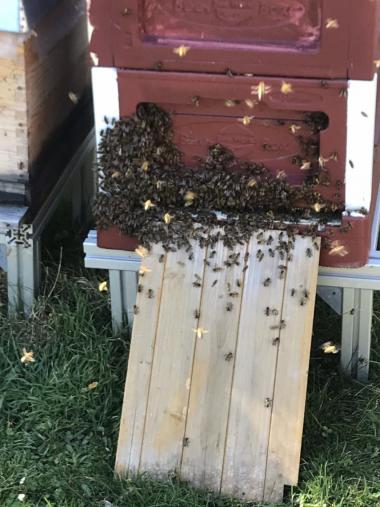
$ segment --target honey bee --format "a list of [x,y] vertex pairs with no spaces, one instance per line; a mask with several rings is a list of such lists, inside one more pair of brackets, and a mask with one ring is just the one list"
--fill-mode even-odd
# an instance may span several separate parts
[[165,254],[161,254],[159,258],[159,263],[163,263],[165,258]]
[[285,94],[286,95],[294,92],[292,84],[287,82],[283,81],[281,87],[281,93]]
[[138,293],[142,293],[143,291],[143,287],[144,289],[143,285],[139,284],[137,290]]
[[136,305],[134,305],[133,309],[134,315],[138,315],[139,313],[139,307]]
[[281,320],[279,325],[272,326],[270,329],[273,330],[281,330],[285,328],[286,328],[286,322],[283,320]]
[[199,319],[200,317],[200,312],[197,308],[195,311],[194,309],[194,317],[195,319]]
[[154,297],[154,291],[151,289],[149,289],[148,292],[148,298],[151,299]]
[[294,297],[296,293],[296,289],[292,288],[294,289],[291,289],[291,296]]
[[184,437],[183,442],[183,447],[189,447],[190,443],[190,439],[188,437]]
[[268,287],[270,286],[272,281],[271,278],[267,278],[264,282],[264,284],[263,282],[264,287]]
[[260,263],[264,258],[264,253],[260,248],[257,252],[256,257]]
[[306,255],[309,259],[310,258],[313,256],[313,253],[311,249],[309,248],[307,248],[306,251]]
[[217,278],[216,280],[214,280],[213,284],[212,282],[212,287],[215,287],[218,282]]
[[225,355],[224,357],[227,362],[231,361],[233,359],[234,355],[232,352],[230,352],[226,354]]
[[228,302],[226,306],[226,310],[227,312],[231,312],[233,309],[233,304],[230,302]]
[[229,292],[229,297],[235,298],[239,296],[239,292]]

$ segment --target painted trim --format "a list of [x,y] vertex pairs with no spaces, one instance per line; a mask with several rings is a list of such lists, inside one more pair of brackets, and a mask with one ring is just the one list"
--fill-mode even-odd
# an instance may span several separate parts
[[95,122],[96,140],[98,147],[101,139],[100,132],[108,127],[104,118],[106,117],[110,120],[114,119],[118,120],[120,117],[118,81],[117,69],[113,68],[95,67],[92,70],[92,80]]
[[375,74],[373,81],[363,81],[351,80],[348,84],[347,135],[346,168],[345,176],[346,190],[345,198],[347,211],[354,211],[363,208],[369,211],[371,202],[374,153],[377,89],[377,74]]
[[19,32],[20,30],[20,0],[2,0],[0,3],[0,31]]

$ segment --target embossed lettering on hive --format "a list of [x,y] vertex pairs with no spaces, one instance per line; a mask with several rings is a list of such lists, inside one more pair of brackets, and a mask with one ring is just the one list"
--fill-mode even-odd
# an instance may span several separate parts
[[174,0],[170,9],[169,4],[166,4],[172,12],[178,15],[189,14],[215,14],[219,17],[227,21],[229,17],[231,21],[246,20],[253,16],[260,17],[268,17],[275,20],[292,18],[295,14],[299,17],[305,14],[305,7],[297,0],[286,0],[280,4],[274,2],[259,0]]

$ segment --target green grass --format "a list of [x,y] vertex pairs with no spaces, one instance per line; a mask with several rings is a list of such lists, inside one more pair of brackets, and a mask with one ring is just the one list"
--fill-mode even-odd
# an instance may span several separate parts
[[[98,280],[89,271],[80,277],[65,266],[55,281],[57,269],[52,267],[43,294],[31,319],[0,317],[0,506],[101,507],[181,507],[242,507],[241,502],[218,497],[212,493],[196,491],[174,480],[161,483],[142,478],[132,482],[115,480],[112,476],[128,349],[128,335],[112,336],[107,296],[97,291]],[[380,505],[380,383],[379,354],[374,350],[371,383],[365,386],[341,377],[337,368],[338,357],[322,356],[318,347],[321,342],[339,338],[339,319],[319,302],[311,366],[300,483],[299,488],[287,492],[287,505],[308,507],[375,507]],[[20,363],[22,347],[34,351],[36,362],[26,366]],[[91,382],[98,382],[97,388],[90,391],[87,387]],[[23,504],[16,499],[20,493],[27,495]],[[376,298],[376,310],[380,309],[380,299]],[[379,333],[376,319],[375,336]]]

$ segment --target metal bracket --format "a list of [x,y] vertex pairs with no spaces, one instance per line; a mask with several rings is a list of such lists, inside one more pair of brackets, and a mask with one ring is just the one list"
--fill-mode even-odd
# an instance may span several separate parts
[[5,235],[7,238],[7,245],[14,245],[21,246],[25,248],[29,248],[32,247],[32,240],[33,236],[32,227],[29,225],[22,225],[17,228],[12,228],[8,229]]

